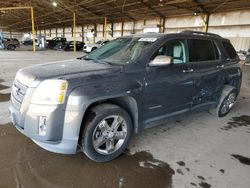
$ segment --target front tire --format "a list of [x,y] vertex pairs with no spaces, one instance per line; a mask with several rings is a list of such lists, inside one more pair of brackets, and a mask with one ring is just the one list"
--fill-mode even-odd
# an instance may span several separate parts
[[123,109],[116,105],[110,104],[102,104],[93,108],[87,118],[84,124],[84,128],[82,131],[81,138],[80,142],[82,150],[91,160],[98,162],[106,162],[114,159],[123,153],[127,147],[131,137],[133,128],[132,122],[130,117],[128,113]]

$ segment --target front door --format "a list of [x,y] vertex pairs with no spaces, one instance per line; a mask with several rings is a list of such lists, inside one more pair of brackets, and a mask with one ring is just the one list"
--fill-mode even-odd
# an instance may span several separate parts
[[157,55],[162,55],[171,56],[172,60],[172,64],[167,66],[151,66],[147,65],[143,96],[144,106],[144,114],[145,124],[150,123],[156,120],[160,120],[176,114],[184,112],[190,110],[193,95],[194,79],[194,74],[192,66],[188,62],[187,45],[185,40],[179,39],[173,39],[168,41],[162,46],[156,50],[155,54],[151,58],[151,62]]

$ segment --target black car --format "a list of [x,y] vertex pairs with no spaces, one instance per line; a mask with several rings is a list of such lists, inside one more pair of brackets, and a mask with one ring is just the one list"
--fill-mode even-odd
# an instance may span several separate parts
[[[31,45],[33,45],[33,39],[27,39],[23,41],[22,44],[26,46]],[[37,39],[35,39],[35,43],[37,43]]]
[[250,65],[250,50],[249,48],[246,54],[245,63],[245,64]]
[[[65,51],[74,50],[74,41],[70,41],[66,43],[64,47],[64,49]],[[84,43],[80,41],[76,41],[76,51],[80,51],[84,49],[83,48],[85,44],[86,43]]]
[[63,37],[56,37],[51,40],[46,40],[47,44],[47,48],[53,49],[58,45],[60,44],[61,45],[65,44],[67,41],[67,39]]
[[[69,41],[65,43],[61,42],[57,44],[54,48],[55,50],[59,50],[70,51],[74,50],[74,41]],[[83,50],[84,44],[83,42],[77,41],[76,42],[76,51],[80,51]]]
[[161,124],[178,115],[199,110],[208,110],[217,117],[224,117],[232,108],[240,91],[242,76],[242,72],[239,64],[240,60],[229,40],[214,34],[199,32],[186,31],[178,34],[163,34],[157,33],[139,34],[118,38],[102,46],[81,59],[71,60],[47,64],[38,65],[21,69],[17,74],[12,89],[10,110],[13,123],[19,131],[31,139],[41,147],[56,153],[73,154],[79,151],[84,152],[90,159],[100,162],[109,161],[119,156],[126,148],[133,134],[138,133],[144,129]]

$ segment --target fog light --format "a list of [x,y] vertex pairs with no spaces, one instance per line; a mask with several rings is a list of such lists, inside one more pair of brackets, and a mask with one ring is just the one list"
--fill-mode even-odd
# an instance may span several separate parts
[[39,135],[41,136],[45,136],[46,134],[46,116],[40,116],[39,119]]

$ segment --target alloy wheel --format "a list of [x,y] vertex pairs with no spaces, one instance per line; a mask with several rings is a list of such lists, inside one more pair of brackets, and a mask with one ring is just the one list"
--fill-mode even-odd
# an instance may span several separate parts
[[235,102],[236,98],[236,94],[235,93],[231,93],[224,101],[222,106],[221,111],[222,114],[226,114],[233,106]]
[[122,117],[118,115],[113,115],[107,117],[100,121],[100,123],[98,124],[93,132],[92,139],[92,143],[95,150],[97,152],[104,155],[108,155],[113,153],[117,151],[123,144],[127,136],[127,124],[123,117]]

